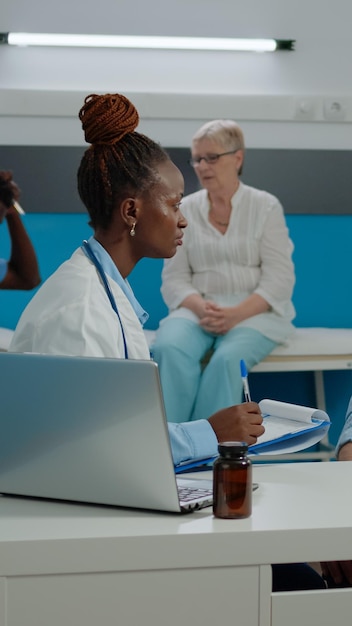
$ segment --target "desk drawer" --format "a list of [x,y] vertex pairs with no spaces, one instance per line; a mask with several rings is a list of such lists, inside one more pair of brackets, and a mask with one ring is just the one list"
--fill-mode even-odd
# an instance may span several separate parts
[[271,604],[272,610],[271,626],[345,626],[350,623],[352,612],[352,589],[333,589],[333,590],[286,592],[272,594],[272,600]]
[[259,593],[259,571],[257,566],[242,567],[221,567],[197,569],[162,570],[35,576],[23,576],[0,579],[0,626],[61,626],[65,625],[104,626],[126,626],[155,625],[179,626],[183,623],[195,626],[213,626],[220,621],[232,626],[257,626],[259,622],[258,615]]

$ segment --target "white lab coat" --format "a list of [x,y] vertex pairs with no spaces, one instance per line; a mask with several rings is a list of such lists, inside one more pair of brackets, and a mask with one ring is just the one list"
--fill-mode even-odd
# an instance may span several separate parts
[[[112,307],[95,267],[79,247],[70,259],[61,265],[53,275],[44,283],[23,312],[16,329],[10,347],[11,352],[34,352],[61,355],[103,357],[110,358],[125,358],[121,327],[117,316]],[[128,357],[134,359],[150,359],[149,351],[142,327],[130,303],[116,282],[107,277],[118,308],[124,331],[128,348]]]
[[[33,352],[59,355],[116,358],[125,358],[124,348],[120,323],[112,307],[95,267],[82,250],[78,249],[42,286],[25,309],[16,328],[9,350],[13,352]],[[191,459],[209,457],[217,453],[217,440],[215,434],[207,420],[182,424],[168,424],[172,451],[175,464]],[[142,327],[130,303],[119,286],[107,276],[111,290],[114,296],[124,329],[128,350],[128,357],[132,359],[150,359],[150,354]]]

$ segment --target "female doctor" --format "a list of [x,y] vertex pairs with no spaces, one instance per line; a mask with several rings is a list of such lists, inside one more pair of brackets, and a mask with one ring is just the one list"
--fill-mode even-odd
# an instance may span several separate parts
[[[159,145],[147,137],[135,131],[139,121],[138,113],[132,103],[123,95],[88,95],[79,113],[86,140],[90,145],[83,156],[78,172],[78,188],[80,196],[89,214],[94,235],[72,254],[42,286],[25,309],[19,321],[10,347],[10,351],[113,358],[149,359],[150,355],[142,327],[148,316],[137,301],[127,281],[128,276],[138,261],[144,257],[159,258],[171,258],[182,243],[183,229],[188,225],[180,209],[184,186],[182,174]],[[189,423],[169,424],[170,439],[175,464],[189,459],[216,455],[218,440],[243,440],[252,445],[264,431],[259,407],[253,402],[222,409],[209,418]]]

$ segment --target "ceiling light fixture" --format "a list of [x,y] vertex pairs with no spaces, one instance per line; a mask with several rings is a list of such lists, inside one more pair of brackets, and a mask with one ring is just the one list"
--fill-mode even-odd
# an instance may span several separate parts
[[120,48],[163,49],[188,50],[233,51],[248,51],[267,52],[279,50],[294,50],[295,40],[267,39],[252,39],[189,37],[143,36],[99,35],[69,34],[23,33],[10,33],[0,33],[0,44],[23,46],[54,46],[77,47]]

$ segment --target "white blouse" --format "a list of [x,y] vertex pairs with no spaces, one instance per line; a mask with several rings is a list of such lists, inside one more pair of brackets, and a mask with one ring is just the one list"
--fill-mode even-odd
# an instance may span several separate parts
[[249,318],[238,325],[257,329],[274,341],[281,342],[295,331],[291,323],[296,313],[291,300],[295,281],[294,266],[292,260],[293,244],[289,237],[282,206],[276,197],[266,192],[241,184],[232,199],[232,209],[228,228],[224,235],[211,225],[208,219],[210,207],[207,191],[202,190],[188,196],[183,200],[181,209],[188,222],[183,241],[174,257],[165,261],[162,276],[162,294],[172,316],[195,318],[193,312],[178,306],[186,297],[194,293],[200,293],[204,298],[212,300],[223,306],[235,306],[253,293],[257,293],[269,303],[271,310]]

